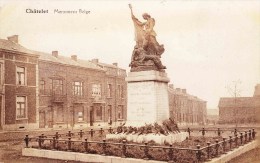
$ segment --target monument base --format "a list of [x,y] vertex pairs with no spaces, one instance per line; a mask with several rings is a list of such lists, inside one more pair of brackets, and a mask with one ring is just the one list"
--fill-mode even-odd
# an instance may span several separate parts
[[127,119],[126,126],[142,126],[146,124],[160,123],[165,120],[169,118],[169,110],[168,89],[168,85],[169,79],[166,73],[158,71],[151,70],[149,71],[130,72],[126,78],[127,84],[128,101],[127,104]]
[[168,135],[163,135],[153,134],[153,133],[145,135],[129,134],[122,133],[118,134],[107,134],[106,137],[107,141],[109,139],[126,139],[127,141],[131,141],[137,143],[142,143],[152,141],[161,145],[163,145],[166,143],[172,144],[173,143],[177,142],[181,142],[185,140],[185,139],[189,137],[189,134],[186,132],[182,132],[178,133],[172,133]]

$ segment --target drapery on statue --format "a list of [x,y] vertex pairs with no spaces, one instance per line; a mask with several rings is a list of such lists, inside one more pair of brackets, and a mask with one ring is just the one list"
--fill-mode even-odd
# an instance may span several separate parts
[[138,20],[133,14],[132,7],[129,3],[129,7],[131,11],[131,14],[135,29],[135,38],[136,44],[132,55],[131,62],[129,66],[131,67],[131,71],[138,71],[153,70],[164,71],[162,70],[167,68],[166,67],[162,65],[161,61],[160,60],[161,56],[164,51],[164,46],[159,44],[156,39],[156,34],[153,28],[155,24],[155,20],[149,14],[145,13],[143,14],[143,18],[147,21],[143,23]]

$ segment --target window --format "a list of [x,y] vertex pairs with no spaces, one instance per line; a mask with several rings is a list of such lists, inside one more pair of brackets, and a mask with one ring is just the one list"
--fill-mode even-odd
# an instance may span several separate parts
[[83,120],[83,112],[78,112],[78,122],[84,121]]
[[23,67],[18,67],[16,68],[17,80],[17,84],[20,85],[25,85],[25,68]]
[[110,118],[112,118],[112,106],[110,105],[108,105],[108,109],[107,110],[109,119]]
[[118,107],[118,119],[123,119],[123,112],[124,114],[123,110],[123,107],[124,106],[120,105]]
[[45,94],[45,82],[46,81],[42,80],[40,82],[40,93]]
[[26,118],[26,97],[24,96],[17,96],[16,101],[16,117],[17,119],[21,119]]
[[112,86],[113,85],[109,84],[108,83],[107,94],[108,97],[112,97]]
[[63,93],[63,81],[60,79],[53,79],[52,82],[52,93],[55,94],[62,95]]
[[92,96],[101,96],[101,84],[92,84]]
[[2,73],[3,75],[2,70],[2,64],[0,62],[0,84],[2,84]]
[[123,89],[123,85],[118,85],[117,93],[119,98],[124,98],[124,95],[123,92],[124,94]]
[[83,83],[81,82],[73,82],[73,95],[78,96],[82,96],[83,94]]
[[57,109],[57,122],[63,122],[64,121],[64,117],[63,108],[62,106],[58,106]]
[[96,109],[96,120],[102,120],[102,106],[98,107]]

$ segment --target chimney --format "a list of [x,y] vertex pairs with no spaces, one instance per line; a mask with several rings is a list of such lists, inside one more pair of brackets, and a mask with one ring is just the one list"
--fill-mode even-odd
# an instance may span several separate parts
[[118,65],[118,63],[112,63],[113,65],[117,67]]
[[177,93],[178,92],[181,92],[181,89],[180,88],[176,88]]
[[182,89],[182,93],[186,94],[186,89]]
[[174,89],[174,85],[173,84],[169,84],[169,88]]
[[260,98],[260,84],[258,84],[255,86],[254,97],[259,96]]
[[71,59],[75,61],[77,61],[77,55],[71,55]]
[[58,51],[52,51],[52,56],[56,57],[57,59],[58,57]]
[[92,59],[92,62],[97,64],[99,61],[98,59]]
[[18,44],[18,35],[14,35],[6,38],[8,39],[8,40]]

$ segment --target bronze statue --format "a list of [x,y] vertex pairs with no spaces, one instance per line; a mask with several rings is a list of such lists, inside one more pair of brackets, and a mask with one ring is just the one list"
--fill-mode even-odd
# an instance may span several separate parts
[[131,11],[132,19],[134,24],[135,30],[135,39],[136,43],[135,48],[133,51],[131,63],[130,62],[131,71],[136,71],[153,70],[157,70],[161,71],[166,68],[166,67],[162,65],[161,60],[160,62],[161,55],[164,51],[164,46],[159,44],[156,39],[156,34],[153,28],[155,24],[155,20],[149,14],[145,13],[143,14],[143,18],[147,21],[143,23],[136,18],[133,14],[132,7],[129,3],[129,7]]

